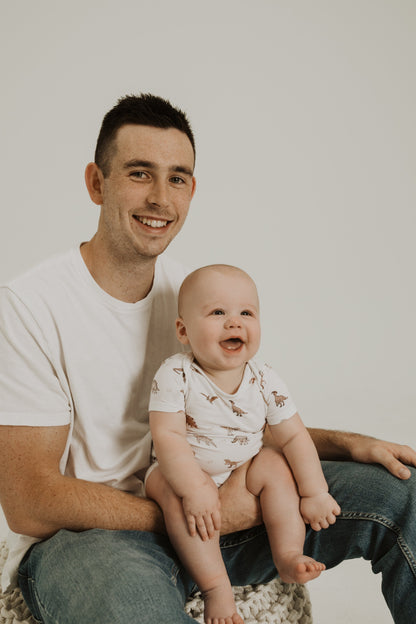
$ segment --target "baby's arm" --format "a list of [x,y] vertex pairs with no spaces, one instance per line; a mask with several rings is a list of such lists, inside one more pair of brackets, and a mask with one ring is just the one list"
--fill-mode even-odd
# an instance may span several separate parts
[[312,440],[299,415],[296,412],[294,416],[275,425],[269,425],[275,443],[287,459],[297,483],[299,494],[301,498],[300,505],[301,514],[305,522],[311,525],[311,528],[317,531],[334,523],[341,510],[339,506],[328,491],[328,486],[324,477],[317,452]]
[[184,412],[169,413],[157,411],[150,411],[149,416],[150,427],[156,454],[161,471],[175,493],[182,501],[184,513],[190,534],[194,536],[198,533],[203,540],[213,537],[216,530],[220,530],[221,521],[219,496],[217,488],[211,478],[200,468],[186,439],[186,421]]

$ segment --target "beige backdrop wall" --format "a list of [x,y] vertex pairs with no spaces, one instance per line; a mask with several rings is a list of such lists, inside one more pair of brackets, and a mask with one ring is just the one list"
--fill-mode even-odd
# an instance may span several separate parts
[[[4,282],[46,256],[78,244],[93,234],[98,213],[84,189],[83,169],[91,157],[102,116],[124,93],[151,92],[165,96],[188,112],[196,134],[198,189],[187,225],[168,253],[194,266],[219,261],[244,266],[258,282],[262,300],[264,356],[275,365],[290,386],[306,424],[360,431],[416,445],[415,417],[415,276],[416,6],[412,0],[315,0],[258,0],[185,0],[144,2],[140,0],[75,0],[70,3],[53,0],[0,1],[1,127],[1,186],[0,281]],[[351,581],[359,569],[356,593],[364,597],[355,614],[353,603],[341,590],[334,606],[321,603],[317,583],[316,600],[320,624],[331,623],[334,609],[347,621],[371,621],[362,614],[380,609],[377,624],[391,622],[375,592],[364,599],[367,569],[346,567],[345,577],[330,576],[322,580],[322,597]]]

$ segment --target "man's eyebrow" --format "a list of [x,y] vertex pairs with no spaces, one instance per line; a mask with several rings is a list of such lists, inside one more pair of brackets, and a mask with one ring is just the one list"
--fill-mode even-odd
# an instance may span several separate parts
[[[155,169],[158,167],[156,163],[150,161],[138,159],[133,159],[124,163],[123,168],[126,169],[137,168],[135,167],[141,168],[139,167],[150,169]],[[179,165],[171,167],[171,172],[182,173],[191,177],[193,176],[193,172],[189,167]]]
[[179,173],[182,173],[191,177],[193,176],[193,171],[187,167],[183,166],[177,166],[172,168],[172,171]]
[[133,159],[124,163],[123,167],[124,169],[128,169],[137,167],[150,168],[155,168],[155,164],[150,161],[143,160],[137,159]]

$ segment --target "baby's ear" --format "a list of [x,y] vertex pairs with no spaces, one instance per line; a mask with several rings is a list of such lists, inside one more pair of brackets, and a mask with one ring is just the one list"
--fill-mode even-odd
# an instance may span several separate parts
[[180,317],[176,319],[176,334],[179,341],[183,344],[189,344],[189,342],[187,334],[185,325],[182,319]]

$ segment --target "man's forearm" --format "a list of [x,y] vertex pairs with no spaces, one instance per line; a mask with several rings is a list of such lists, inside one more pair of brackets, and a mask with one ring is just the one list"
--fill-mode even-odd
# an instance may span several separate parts
[[59,476],[46,487],[39,483],[35,490],[19,501],[13,510],[13,519],[10,523],[6,509],[6,516],[13,531],[39,538],[47,538],[63,528],[75,531],[80,531],[96,528],[115,530],[134,530],[151,531],[161,533],[165,532],[163,517],[159,507],[153,501],[137,497],[108,486],[68,477]]
[[67,441],[69,426],[45,427],[23,427],[2,425],[0,429],[0,502],[10,528],[15,532],[41,538],[46,538],[63,528],[79,531],[96,528],[164,532],[162,513],[153,501],[142,499],[108,486],[61,475],[59,465]]
[[351,451],[356,440],[363,437],[359,434],[341,431],[312,428],[308,428],[309,433],[316,447],[321,460],[351,460],[352,456]]

